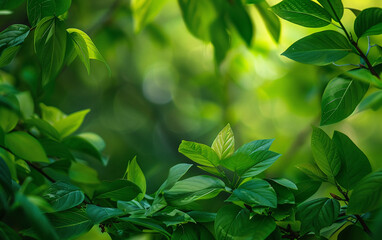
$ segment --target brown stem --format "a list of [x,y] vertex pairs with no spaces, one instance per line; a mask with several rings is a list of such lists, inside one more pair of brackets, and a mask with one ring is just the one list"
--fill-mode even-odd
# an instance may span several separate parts
[[369,71],[375,76],[379,79],[380,79],[380,77],[370,62],[367,57],[359,47],[357,43],[353,40],[351,39],[350,41],[351,43],[356,49],[360,55],[360,56],[365,62],[367,66]]

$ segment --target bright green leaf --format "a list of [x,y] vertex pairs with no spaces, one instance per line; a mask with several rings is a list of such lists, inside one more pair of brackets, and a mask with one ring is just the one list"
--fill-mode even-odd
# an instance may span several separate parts
[[141,189],[141,193],[138,195],[137,200],[139,201],[143,199],[146,192],[146,180],[144,174],[138,164],[135,156],[128,164],[125,175],[126,179],[134,183]]
[[57,130],[61,137],[62,138],[64,138],[68,136],[74,132],[80,127],[84,120],[85,116],[89,113],[90,109],[86,109],[86,110],[79,111],[71,114],[64,118],[54,123],[53,122],[53,127]]
[[212,167],[214,166],[218,166],[219,164],[219,158],[218,156],[212,148],[206,145],[198,143],[183,140],[179,147],[178,151],[193,161],[199,164]]
[[69,38],[72,42],[74,46],[76,52],[80,59],[86,67],[88,74],[90,74],[90,61],[89,53],[86,41],[85,40],[80,34],[76,32],[71,32],[73,33],[68,33]]
[[358,107],[358,111],[360,112],[368,109],[372,109],[373,111],[377,111],[382,105],[382,91],[378,91],[371,94],[361,101],[361,102]]
[[333,19],[334,20],[338,22],[340,21],[342,17],[344,12],[344,8],[342,2],[342,0],[318,0],[318,1],[331,16]]
[[224,159],[230,156],[234,153],[235,149],[235,144],[234,135],[232,130],[229,124],[227,124],[219,133],[213,142],[211,148],[215,151],[218,156],[220,160]]
[[27,37],[29,35],[30,29],[28,26],[21,24],[13,24],[1,32],[0,33],[0,67],[2,67],[10,63],[19,50],[20,46],[24,41]]
[[255,5],[256,8],[259,12],[263,20],[268,31],[271,35],[275,42],[279,42],[281,29],[281,26],[279,18],[270,10],[269,5],[266,1],[263,0]]
[[354,30],[358,38],[359,37],[360,38],[365,36],[376,35],[382,34],[382,9],[380,8],[369,8],[364,10],[357,16],[357,17],[354,23]]

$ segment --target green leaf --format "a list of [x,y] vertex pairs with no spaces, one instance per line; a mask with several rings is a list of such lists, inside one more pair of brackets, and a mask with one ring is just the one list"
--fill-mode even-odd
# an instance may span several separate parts
[[46,17],[53,16],[58,16],[64,13],[69,9],[71,4],[71,0],[28,0],[27,3],[27,13],[29,21],[30,22],[32,26],[34,26],[41,20]]
[[14,111],[2,106],[0,106],[0,127],[4,132],[5,133],[9,132],[14,129],[19,121],[19,117],[17,113],[15,112]]
[[132,223],[146,228],[151,229],[161,234],[167,238],[169,240],[171,235],[159,224],[161,223],[152,219],[137,218],[123,217],[124,218],[120,218],[120,220]]
[[[66,45],[66,41],[67,35],[65,29],[64,23],[56,17],[46,17],[37,24],[35,31],[34,40],[34,44],[36,52],[41,64],[42,74],[42,81],[43,85],[45,85],[52,80],[56,78],[62,67],[64,62]],[[48,0],[44,2],[50,2]]]
[[307,232],[314,231],[317,233],[323,228],[331,225],[337,218],[339,214],[340,210],[340,205],[338,201],[334,199],[324,198],[319,198],[311,201],[305,202],[298,206],[296,214],[296,218],[301,221],[301,230],[302,234],[309,233]]
[[46,138],[42,138],[44,139],[40,139],[40,142],[46,152],[47,155],[51,157],[55,157],[60,159],[63,160],[74,161],[75,159],[74,157],[67,147],[62,143]]
[[219,158],[218,156],[212,148],[206,145],[198,143],[183,140],[179,147],[178,151],[193,161],[199,164],[206,166],[211,166],[209,167],[218,166],[219,164]]
[[357,17],[354,23],[354,29],[355,33],[357,36],[359,38],[367,36],[376,35],[382,34],[382,9],[380,8],[369,8],[364,10],[363,10]]
[[382,170],[378,170],[368,175],[361,180],[355,187],[350,197],[350,200],[348,205],[347,214],[359,214],[371,211],[376,209],[382,206]]
[[8,192],[12,192],[12,179],[10,171],[6,163],[0,155],[0,184],[3,188],[4,189],[8,191]]
[[[268,180],[268,181],[273,189],[277,196],[277,203],[278,207],[283,204],[295,204],[295,198],[293,194],[292,190],[288,189],[288,188],[281,185],[273,181]],[[280,208],[279,210],[281,210]],[[289,215],[288,213],[287,215]]]
[[291,22],[302,26],[314,28],[328,26],[331,22],[331,18],[328,12],[323,8],[316,3],[312,1],[308,0],[284,0],[271,8],[278,16],[286,20]]
[[337,239],[340,240],[357,240],[361,239],[365,240],[369,240],[370,238],[367,234],[363,229],[359,227],[354,224],[348,226],[340,232]]
[[328,179],[327,177],[320,169],[316,164],[308,163],[304,163],[297,165],[297,167],[300,170],[313,180],[318,181],[324,182],[328,181]]
[[271,35],[275,42],[279,42],[281,29],[281,26],[279,18],[271,11],[270,12],[270,7],[268,3],[265,1],[261,1],[255,5],[256,8],[260,14],[263,20],[268,31]]
[[43,148],[39,142],[35,138],[28,134],[20,131],[16,131],[5,135],[5,143],[6,147],[12,151],[16,155],[25,160],[33,162],[45,162],[50,163]]
[[122,179],[118,180],[110,181],[105,181],[98,185],[97,188],[94,193],[94,198],[106,198],[114,200],[129,201],[133,199],[139,195],[137,194],[141,193],[141,191],[139,187],[135,184],[127,180],[123,180]]
[[86,44],[89,56],[89,59],[97,60],[103,62],[107,68],[110,74],[111,72],[110,68],[106,61],[101,54],[89,36],[84,32],[78,29],[73,28],[69,28],[68,27],[67,32],[71,34],[73,33],[77,33],[79,35],[75,35],[78,37],[81,36],[85,42]]
[[74,237],[89,231],[93,227],[93,223],[86,214],[85,209],[81,208],[81,209],[74,208],[63,212],[51,213],[47,215],[54,228],[61,239],[73,239]]
[[72,162],[69,171],[69,176],[71,180],[76,182],[88,184],[98,184],[99,182],[98,175],[97,171],[90,167],[82,163],[76,162]]
[[253,35],[253,28],[252,21],[246,9],[243,5],[241,1],[231,1],[233,2],[228,2],[227,9],[228,15],[231,22],[234,26],[243,40],[244,40],[248,47],[249,46],[250,46],[252,41]]
[[344,8],[341,0],[318,0],[318,1],[331,16],[333,19],[334,20],[338,22],[340,21],[342,17],[344,12]]
[[243,209],[235,205],[228,205],[221,208],[217,213],[217,214],[214,226],[217,240],[242,239],[263,240],[275,230],[276,225],[272,218],[267,216],[256,215],[250,218],[250,214],[247,209]]
[[161,10],[167,1],[168,0],[143,0],[141,1],[134,1],[131,3],[131,7],[133,11],[133,15],[135,32],[138,33],[149,23],[154,20],[154,19],[158,14]]
[[270,147],[274,140],[275,139],[265,139],[261,140],[256,140],[245,144],[238,148],[236,152],[239,153],[244,153],[251,154],[257,151],[265,150],[269,150]]
[[56,9],[56,15],[60,15],[63,14],[68,11],[71,5],[71,1],[73,0],[55,0],[56,7],[55,11]]
[[176,182],[174,186],[170,190],[164,191],[164,195],[167,202],[172,204],[174,206],[179,206],[188,204],[197,200],[204,199],[208,199],[212,198],[216,196],[225,189],[225,184],[220,179],[209,176],[201,175],[192,177]]
[[349,137],[344,134],[340,132],[335,131],[333,136],[333,140],[337,147],[338,151],[341,161],[341,168],[336,178],[340,185],[349,190],[353,189],[356,184],[364,177],[372,171],[371,166],[367,157],[352,141]]
[[102,155],[101,151],[102,152],[105,147],[105,143],[103,139],[99,136],[93,133],[82,133],[75,136],[71,136],[66,138],[63,142],[66,146],[72,150],[73,150],[87,154],[93,157],[98,160],[105,166],[106,166],[108,162],[108,158],[103,156]]
[[82,191],[77,187],[73,185],[62,182],[58,182],[51,184],[49,187],[45,192],[43,196],[51,205],[56,211],[63,211],[74,207],[79,205],[80,204],[84,201],[85,197]]
[[64,138],[75,132],[82,124],[86,115],[90,112],[90,108],[85,110],[79,111],[71,114],[66,117],[61,119],[53,124],[53,126],[58,132],[60,134],[61,138]]
[[24,41],[27,37],[29,35],[30,29],[28,26],[21,24],[13,24],[1,32],[0,33],[0,67],[2,67],[10,63],[19,50],[20,46]]
[[317,192],[321,185],[321,182],[308,179],[299,183],[297,183],[298,190],[296,191],[294,191],[295,199],[296,203],[300,203],[306,200],[310,197]]
[[289,180],[285,178],[273,178],[269,179],[266,180],[269,180],[278,184],[287,188],[295,190],[298,190],[297,186],[296,185],[296,184]]
[[183,163],[179,164],[178,164],[170,168],[169,173],[169,174],[166,180],[161,186],[158,191],[158,193],[164,190],[168,190],[172,188],[179,179],[186,174],[189,169],[191,168],[192,164],[188,164]]
[[50,106],[46,106],[45,104],[41,103],[40,104],[42,119],[52,125],[66,117],[66,116],[62,111],[57,108]]
[[271,151],[265,150],[260,150],[254,152],[250,154],[237,151],[230,157],[222,161],[221,164],[228,169],[235,172],[243,178],[252,177],[257,175],[264,171],[272,165],[281,155],[277,153]]
[[143,199],[146,192],[146,180],[144,174],[138,164],[135,156],[128,164],[125,175],[127,180],[128,180],[134,183],[141,189],[141,193],[138,195],[137,200],[140,201]]
[[193,219],[186,213],[172,207],[166,207],[166,208],[155,214],[154,215],[155,218],[166,225],[166,227],[179,225],[180,224],[184,224],[189,222],[196,223],[194,219]]
[[25,121],[26,124],[30,127],[36,127],[39,131],[42,134],[50,138],[55,140],[59,140],[60,139],[60,135],[54,127],[47,122],[41,119],[35,117]]
[[234,135],[232,130],[230,126],[230,124],[227,124],[219,133],[213,142],[211,148],[215,151],[218,156],[220,160],[224,159],[230,156],[234,153],[235,149],[235,144]]
[[346,72],[342,74],[355,80],[361,81],[365,83],[369,83],[378,88],[382,89],[382,83],[380,79],[370,73],[370,71],[366,69],[361,68],[359,69],[354,69]]
[[46,217],[38,208],[37,206],[33,204],[23,195],[18,191],[15,196],[15,200],[12,209],[21,209],[21,214],[19,213],[18,217],[31,226],[32,226],[33,230],[37,236],[41,239],[47,239],[58,240],[59,238],[56,232],[51,223]]
[[14,229],[2,222],[0,222],[0,238],[4,240],[22,240],[22,238],[20,236]]
[[358,111],[360,112],[368,109],[372,109],[373,111],[377,111],[382,105],[382,91],[378,91],[371,94],[361,101],[361,102],[358,107]]
[[13,9],[19,6],[24,0],[0,0],[0,10],[4,9],[9,10]]
[[89,217],[93,222],[93,223],[98,224],[103,222],[109,219],[120,216],[126,215],[127,214],[123,211],[117,208],[110,208],[95,206],[97,205],[88,204],[86,208],[86,212]]
[[299,40],[294,43],[284,52],[281,54],[295,61],[307,64],[326,65],[334,62],[343,58],[353,51],[347,39],[341,34],[335,31],[331,30],[325,30],[327,31],[318,32],[310,35]]
[[208,222],[212,222],[214,221],[216,217],[216,213],[207,212],[197,211],[191,211],[186,213],[193,218],[196,222],[201,223]]
[[231,197],[226,200],[229,201],[235,201],[239,200],[251,206],[262,206],[276,208],[277,206],[277,198],[275,190],[271,186],[268,182],[260,179],[253,179],[244,183],[234,190]]
[[313,126],[313,131],[312,135],[311,142],[312,153],[315,161],[320,169],[332,180],[338,173],[341,167],[341,160],[339,156],[335,145],[330,138],[322,129]]
[[230,48],[231,40],[229,35],[227,31],[227,27],[223,17],[222,19],[222,16],[219,18],[215,19],[212,23],[210,27],[210,31],[211,43],[213,44],[214,48],[214,52],[215,60],[217,64],[221,64],[225,58],[225,57],[227,53]]
[[358,81],[344,75],[340,75],[331,80],[326,87],[322,97],[321,108],[322,108],[321,125],[326,125],[335,123],[342,120],[351,115],[368,90],[368,84]]
[[207,41],[211,41],[210,30],[213,23],[216,19],[218,14],[213,2],[208,1],[190,0],[177,0],[181,10],[184,22],[189,31],[196,37],[202,40]]
[[85,40],[80,34],[76,32],[71,32],[73,33],[68,33],[69,38],[72,42],[74,46],[76,52],[80,59],[86,67],[88,74],[90,74],[90,62],[89,53],[86,41]]

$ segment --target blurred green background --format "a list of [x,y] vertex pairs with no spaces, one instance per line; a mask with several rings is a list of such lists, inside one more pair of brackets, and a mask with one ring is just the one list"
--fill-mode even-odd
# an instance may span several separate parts
[[[279,55],[294,42],[315,30],[304,28],[281,20],[282,29],[279,43],[275,43],[266,30],[257,10],[252,6],[248,6],[256,29],[255,38],[250,49],[241,41],[236,41],[220,66],[215,63],[212,44],[200,41],[191,35],[184,24],[178,4],[175,0],[160,1],[150,17],[142,24],[140,13],[136,9],[141,1],[115,0],[99,0],[87,1],[73,0],[67,21],[68,26],[81,29],[89,34],[111,67],[111,76],[102,63],[92,61],[91,74],[87,74],[85,67],[78,59],[69,67],[64,68],[57,80],[51,94],[44,96],[44,103],[58,107],[67,113],[87,108],[92,109],[81,130],[96,132],[104,138],[107,144],[105,153],[111,157],[108,166],[104,167],[96,161],[91,163],[98,171],[101,179],[115,179],[123,176],[128,161],[136,155],[139,163],[146,176],[149,194],[155,191],[167,176],[169,167],[180,162],[191,162],[176,150],[182,139],[210,144],[221,128],[230,123],[235,133],[237,146],[255,139],[276,138],[271,150],[284,154],[265,174],[273,176],[299,177],[295,165],[313,159],[310,150],[311,125],[318,125],[320,114],[320,97],[325,86],[332,77],[349,68],[333,66],[317,67],[293,62]],[[382,127],[379,120],[382,116],[382,111],[368,111],[355,114],[340,123],[323,128],[331,135],[334,129],[348,134],[370,159],[373,169],[381,168],[380,147],[382,143]],[[31,35],[14,61],[0,72],[0,77],[15,82],[22,89],[26,89],[40,77],[38,62],[33,53],[33,40]],[[27,23],[25,6],[20,6],[13,15],[0,16],[0,29],[14,23]],[[361,9],[374,6],[382,7],[381,0],[344,0],[344,6]],[[351,30],[354,16],[350,11],[345,11],[344,24]],[[358,63],[359,59],[352,56],[338,63],[349,62]],[[279,1],[267,1],[271,6]],[[332,26],[325,28],[336,29]]]

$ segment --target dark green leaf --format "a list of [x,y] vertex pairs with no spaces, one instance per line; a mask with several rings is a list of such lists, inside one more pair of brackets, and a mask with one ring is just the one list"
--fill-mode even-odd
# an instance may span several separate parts
[[341,167],[341,160],[339,156],[335,145],[328,135],[321,129],[313,126],[313,131],[312,135],[311,142],[312,153],[315,161],[320,169],[332,180],[338,173]]
[[135,198],[141,191],[139,187],[135,184],[127,180],[124,180],[120,179],[122,180],[106,181],[102,182],[97,188],[94,193],[94,198],[106,198],[114,200],[129,201]]
[[64,160],[70,160],[74,161],[74,157],[67,147],[64,144],[50,139],[44,138],[45,139],[40,139],[40,142],[46,152],[48,156],[53,157],[55,157]]
[[315,194],[320,187],[321,186],[321,182],[316,181],[312,180],[306,180],[299,183],[297,183],[298,190],[296,191],[294,191],[295,199],[296,203],[300,203],[306,200],[314,194]]
[[328,179],[327,177],[320,169],[315,163],[305,163],[297,165],[297,168],[300,170],[313,180],[317,181],[321,181],[323,182],[328,181]]
[[1,32],[0,33],[0,67],[2,67],[10,63],[11,61],[17,53],[20,47],[19,47],[24,41],[29,34],[30,30],[28,26],[21,24],[15,24],[10,26]]
[[22,239],[19,235],[14,229],[2,222],[0,222],[0,239],[5,240],[22,240]]
[[35,138],[28,134],[20,131],[15,131],[17,132],[12,132],[6,135],[5,136],[5,145],[16,155],[25,160],[33,162],[45,162],[50,163],[43,148],[39,142]]
[[195,211],[191,211],[186,213],[196,221],[196,222],[200,223],[207,222],[212,222],[214,221],[216,217],[216,213],[207,212]]
[[230,20],[237,30],[241,37],[245,42],[248,46],[250,46],[252,41],[253,35],[253,30],[252,21],[247,11],[243,5],[241,1],[231,1],[233,2],[228,2],[228,9],[227,7],[228,15]]
[[277,206],[277,199],[275,190],[271,186],[268,182],[260,179],[253,179],[244,183],[234,190],[232,196],[234,198],[228,198],[227,201],[237,201],[237,199],[251,206],[262,206],[276,208]]
[[347,39],[341,34],[335,31],[331,30],[325,30],[327,31],[318,32],[310,35],[299,40],[290,46],[282,55],[283,55],[291,59],[302,63],[320,65],[326,65],[334,62],[343,58],[351,52],[353,51]]
[[164,192],[166,201],[177,206],[185,205],[197,200],[202,199],[209,199],[214,197],[218,194],[225,189],[225,184],[219,179],[209,176],[200,175],[185,179],[175,183],[175,184],[171,189]]
[[219,158],[218,156],[212,148],[206,145],[198,143],[183,140],[179,147],[178,151],[193,161],[199,164],[207,166],[211,166],[211,167],[220,165],[219,164]]
[[6,163],[0,155],[0,184],[3,188],[9,192],[12,192],[12,180],[10,171]]
[[342,17],[344,12],[344,8],[342,2],[342,0],[318,0],[318,1],[331,16],[334,20],[338,22],[340,21]]
[[344,75],[340,75],[331,80],[328,84],[323,94],[321,106],[322,110],[321,125],[325,125],[335,123],[344,119],[353,113],[353,112],[366,93],[368,89],[368,84],[358,81]]
[[269,179],[266,180],[268,180],[276,183],[287,188],[295,190],[298,190],[297,186],[296,185],[296,184],[289,180],[285,178],[273,178]]
[[361,180],[355,187],[350,197],[350,200],[348,205],[347,214],[359,214],[371,211],[376,209],[382,206],[382,170],[379,170],[368,175]]
[[281,185],[273,181],[268,180],[268,182],[269,182],[276,193],[277,197],[277,203],[278,207],[283,204],[295,204],[295,198],[293,194],[292,190],[288,189],[288,188]]
[[260,215],[256,215],[250,218],[250,214],[247,209],[243,209],[235,205],[229,205],[220,209],[217,214],[214,226],[217,240],[242,239],[263,240],[274,231],[276,225],[272,218]]
[[224,18],[221,17],[214,20],[211,25],[210,28],[211,41],[214,47],[214,53],[217,64],[219,64],[224,60],[227,53],[230,47],[230,37],[227,31],[227,27],[225,23]]
[[73,208],[73,209],[62,212],[47,214],[49,219],[60,238],[61,239],[70,239],[81,234],[89,231],[93,227],[94,223],[90,220],[85,211],[85,209],[81,209]]
[[357,226],[352,224],[352,225],[347,226],[345,229],[340,232],[337,239],[340,240],[361,240],[359,239],[365,240],[369,240],[370,238],[363,229]]
[[307,233],[314,230],[317,234],[323,228],[331,225],[337,218],[339,214],[340,210],[340,205],[338,201],[334,199],[324,198],[320,198],[300,204],[297,209],[296,218],[301,221],[301,231],[303,234]]
[[126,215],[126,212],[117,208],[110,208],[95,206],[97,205],[88,204],[86,208],[86,212],[89,217],[93,222],[93,223],[98,224],[103,222],[111,218],[120,216],[125,215]]
[[28,0],[27,3],[27,11],[29,22],[30,22],[32,26],[34,26],[41,20],[46,17],[51,16],[58,16],[66,12],[69,8],[71,4],[71,0]]
[[179,225],[180,224],[184,224],[189,222],[196,223],[195,220],[186,213],[172,207],[168,207],[153,215],[158,220],[161,222],[166,225],[166,227]]
[[0,0],[0,10],[7,9],[5,10],[10,10],[15,8],[19,6],[24,0]]
[[336,178],[339,184],[348,190],[353,189],[356,184],[364,177],[372,171],[369,161],[367,157],[352,141],[349,137],[342,133],[335,131],[333,136],[333,140],[337,147],[338,151],[341,161],[341,168]]
[[382,34],[382,9],[380,8],[370,8],[363,10],[357,17],[354,23],[354,30],[357,36],[360,38],[365,36],[376,35]]
[[[42,72],[42,81],[43,85],[45,85],[52,80],[55,79],[62,67],[64,62],[66,45],[66,39],[67,35],[65,30],[64,23],[55,17],[47,17],[39,22],[35,30],[34,41],[36,53],[39,58],[41,64]],[[44,2],[50,2],[48,0]]]
[[159,222],[152,219],[135,218],[131,218],[125,217],[124,218],[120,218],[120,220],[132,223],[146,228],[151,229],[155,231],[160,233],[168,239],[170,239],[170,237],[171,235],[161,226]]
[[211,148],[215,151],[218,156],[220,160],[224,159],[230,156],[234,153],[235,149],[235,144],[234,135],[230,126],[230,124],[227,124],[219,133],[213,142]]
[[323,27],[329,25],[331,21],[331,17],[327,11],[316,3],[312,1],[308,0],[284,0],[271,8],[279,17],[291,22],[302,26],[315,28],[318,27]]
[[279,42],[281,27],[280,21],[278,17],[269,9],[269,5],[266,1],[262,1],[258,3],[255,6],[259,12],[263,20],[268,31],[276,42]]
[[56,182],[49,186],[49,187],[45,192],[43,196],[51,205],[56,211],[63,211],[74,207],[79,205],[80,204],[84,201],[85,197],[81,190],[77,187],[73,185],[62,182]]

